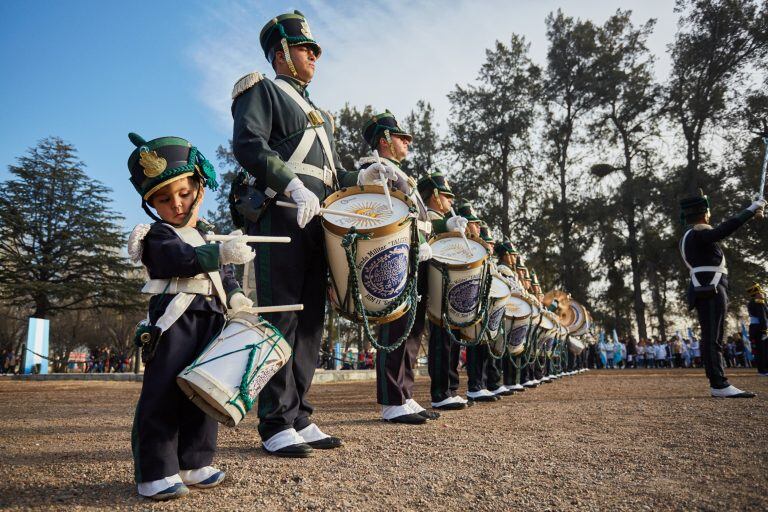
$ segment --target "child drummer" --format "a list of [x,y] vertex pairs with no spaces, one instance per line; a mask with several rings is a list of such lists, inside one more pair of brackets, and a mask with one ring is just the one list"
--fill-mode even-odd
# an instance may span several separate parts
[[150,294],[148,323],[138,329],[137,335],[142,347],[142,358],[146,364],[142,389],[136,410],[132,434],[132,445],[138,494],[157,500],[177,498],[189,493],[189,487],[204,488],[214,487],[223,481],[225,473],[211,466],[216,446],[218,424],[188,399],[176,384],[176,376],[197,357],[224,326],[226,304],[235,310],[253,305],[239,287],[229,265],[226,273],[221,271],[221,265],[248,263],[255,255],[244,241],[238,238],[219,244],[205,243],[198,214],[205,187],[215,190],[217,186],[213,167],[198,150],[187,141],[176,137],[164,137],[148,141],[133,133],[128,136],[136,147],[128,159],[131,182],[142,197],[142,208],[157,222],[136,226],[129,239],[129,255],[146,266],[150,279],[142,291]]

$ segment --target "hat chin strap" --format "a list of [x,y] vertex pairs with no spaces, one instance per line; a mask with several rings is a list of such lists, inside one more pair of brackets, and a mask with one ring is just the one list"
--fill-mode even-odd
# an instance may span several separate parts
[[392,138],[389,130],[385,129],[384,132],[384,137],[387,144],[389,148],[391,155],[395,158],[397,158],[394,147],[392,142]]
[[286,62],[293,77],[298,78],[298,74],[296,69],[293,63],[291,58],[288,44],[286,38],[281,38],[281,46],[285,56]]

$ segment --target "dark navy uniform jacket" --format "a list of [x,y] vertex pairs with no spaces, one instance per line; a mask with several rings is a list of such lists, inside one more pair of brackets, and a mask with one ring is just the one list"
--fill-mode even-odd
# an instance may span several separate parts
[[[235,98],[231,107],[234,123],[232,144],[234,156],[243,168],[256,179],[256,188],[263,191],[268,187],[278,193],[282,193],[291,180],[298,176],[307,188],[315,193],[321,201],[339,187],[328,188],[320,179],[302,174],[297,175],[290,169],[285,164],[299,144],[308,123],[307,116],[297,104],[271,80],[265,78],[259,81]],[[347,172],[342,165],[335,148],[332,119],[328,113],[321,110],[325,128],[333,153],[333,162],[328,162],[319,140],[315,140],[304,162],[320,168],[326,166],[335,170],[339,186],[356,186],[357,172]],[[314,107],[306,91],[306,85],[290,76],[277,75],[287,81]]]
[[[684,251],[685,258],[691,267],[708,266],[719,266],[723,259],[723,253],[717,242],[729,236],[751,218],[755,214],[747,209],[734,216],[727,219],[716,227],[712,228],[707,225],[700,224],[693,228],[685,240]],[[710,284],[714,276],[714,272],[697,272],[696,276],[702,287]],[[723,274],[718,286],[720,292],[726,293],[728,289],[728,283],[727,274]],[[693,305],[695,299],[693,295],[693,283],[690,281],[688,292],[689,305]]]
[[[238,291],[242,291],[234,275],[234,267],[228,264],[222,269],[219,260],[219,244],[208,244],[198,247],[194,247],[184,242],[172,228],[161,222],[155,222],[151,227],[143,241],[142,263],[146,266],[150,279],[190,278],[202,273],[219,271],[228,298]],[[197,295],[186,310],[224,314],[226,306],[221,304],[218,297]],[[157,294],[150,299],[149,310],[150,321],[155,322],[162,314],[174,295],[170,294]]]
[[752,298],[748,304],[747,308],[750,319],[749,332],[750,338],[757,339],[761,339],[767,335],[768,335],[768,306],[763,302],[759,302]]

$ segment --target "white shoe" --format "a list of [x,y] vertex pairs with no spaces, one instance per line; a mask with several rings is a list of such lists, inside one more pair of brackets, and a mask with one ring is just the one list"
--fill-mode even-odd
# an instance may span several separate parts
[[519,384],[516,384],[508,388],[514,391],[521,391],[525,389],[523,385]]
[[225,473],[219,469],[209,466],[192,470],[181,470],[179,474],[184,484],[189,487],[206,488],[214,487],[220,484],[225,478]]
[[762,373],[758,372],[758,374],[759,376],[768,377],[768,373]]
[[538,381],[532,380],[530,380],[525,382],[521,385],[525,388],[533,388],[538,386],[539,385]]
[[501,394],[506,392],[510,389],[503,385],[501,385],[496,389],[490,392],[494,395],[501,395]]
[[728,387],[721,389],[711,388],[711,396],[718,398],[752,398],[756,396],[755,393],[740,390],[740,389],[730,384]]
[[461,396],[457,395],[457,396],[452,397],[452,399],[454,403],[458,403],[467,404],[468,402],[466,399]]
[[172,498],[180,496],[189,492],[178,473],[167,477],[152,481],[139,483],[137,485],[138,494],[145,497],[151,498],[162,493]]

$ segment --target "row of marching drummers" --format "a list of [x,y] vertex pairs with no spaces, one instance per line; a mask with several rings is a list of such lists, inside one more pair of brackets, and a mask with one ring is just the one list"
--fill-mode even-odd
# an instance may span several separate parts
[[[430,226],[426,230],[420,203],[398,191],[373,185],[345,188],[326,198],[322,221],[329,267],[329,298],[334,308],[345,317],[362,325],[365,339],[377,349],[377,365],[387,370],[377,373],[378,399],[384,420],[400,422],[406,416],[419,423],[431,416],[412,400],[412,382],[402,382],[402,375],[412,375],[411,368],[396,368],[416,359],[409,344],[419,346],[426,316],[430,325],[430,348],[434,337],[442,338],[448,349],[434,352],[458,354],[461,345],[467,346],[468,357],[480,350],[489,357],[495,367],[504,369],[504,382],[487,389],[470,378],[469,401],[485,401],[578,372],[582,368],[584,347],[593,343],[591,316],[584,306],[559,289],[543,294],[535,273],[529,270],[509,240],[496,243],[466,201],[453,210],[453,198],[445,205],[445,214],[429,207]],[[259,308],[234,314],[219,340],[214,341],[189,371],[181,372],[179,383],[198,404],[227,425],[238,424],[268,380],[291,357],[291,349],[276,330],[255,314]],[[464,408],[468,402],[447,388],[458,384],[446,382],[442,391],[432,378],[432,408],[440,410]],[[220,357],[241,351],[242,366],[228,363]],[[429,367],[443,366],[454,375],[458,356]]]

